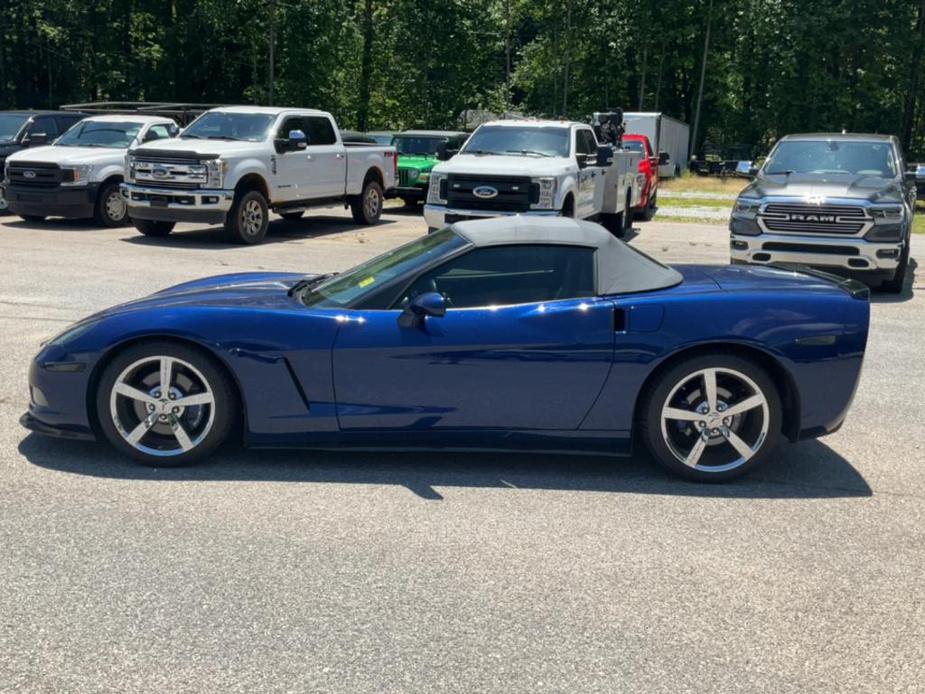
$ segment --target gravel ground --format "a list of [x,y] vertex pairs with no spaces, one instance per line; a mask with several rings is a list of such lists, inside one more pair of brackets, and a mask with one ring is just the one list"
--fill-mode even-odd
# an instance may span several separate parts
[[[920,413],[925,391],[921,346],[925,340],[925,297],[920,279],[900,298],[875,297],[867,362],[852,413],[841,431],[823,440],[784,446],[777,462],[750,478],[726,486],[699,486],[671,478],[642,459],[619,460],[547,455],[232,452],[202,467],[157,471],[134,466],[101,446],[28,437],[15,421],[26,406],[25,372],[40,341],[86,313],[198,276],[242,270],[337,271],[424,232],[421,218],[392,210],[381,226],[359,230],[340,210],[324,210],[299,223],[274,222],[268,244],[251,249],[224,245],[214,233],[186,231],[155,242],[126,229],[100,230],[74,222],[33,225],[0,217],[0,420],[0,691],[62,692],[766,692],[922,692],[925,655],[925,420]],[[727,261],[727,233],[722,226],[654,222],[638,225],[633,243],[664,260],[722,263]],[[916,237],[913,255],[925,255],[925,239]]]

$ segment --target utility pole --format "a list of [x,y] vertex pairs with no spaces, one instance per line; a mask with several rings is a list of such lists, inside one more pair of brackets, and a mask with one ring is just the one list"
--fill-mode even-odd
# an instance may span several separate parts
[[692,133],[689,145],[688,157],[693,155],[697,140],[704,87],[706,68],[708,56],[711,25],[713,0],[709,0],[707,16],[707,21],[704,44],[701,72]]
[[268,105],[272,106],[274,102],[275,61],[276,23],[277,0],[270,0],[269,49],[269,68],[268,101]]

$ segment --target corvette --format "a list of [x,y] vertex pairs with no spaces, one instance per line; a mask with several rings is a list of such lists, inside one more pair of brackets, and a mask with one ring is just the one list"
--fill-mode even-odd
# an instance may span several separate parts
[[139,462],[162,467],[202,460],[231,438],[253,447],[519,449],[628,455],[640,443],[668,469],[699,482],[734,479],[771,459],[780,441],[818,437],[836,430],[846,417],[861,371],[869,324],[868,291],[862,285],[810,270],[756,266],[663,266],[591,223],[567,219],[512,217],[456,223],[337,275],[246,273],[201,279],[105,310],[78,322],[45,344],[29,368],[30,408],[20,421],[32,431],[73,439],[104,439]]

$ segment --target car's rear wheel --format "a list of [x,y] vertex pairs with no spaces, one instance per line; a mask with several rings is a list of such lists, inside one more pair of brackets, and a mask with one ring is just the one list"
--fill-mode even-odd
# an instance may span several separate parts
[[166,341],[152,341],[134,346],[116,355],[103,371],[96,394],[97,417],[104,434],[114,447],[144,464],[155,466],[177,466],[197,461],[209,455],[227,438],[238,411],[238,404],[233,385],[223,369],[203,351],[182,344]]
[[170,222],[149,220],[137,219],[133,219],[132,223],[139,232],[147,236],[154,237],[165,237],[171,233],[176,223]]
[[640,409],[640,433],[647,447],[657,461],[675,473],[696,481],[719,482],[739,477],[765,462],[773,453],[780,440],[782,408],[778,391],[766,371],[753,361],[733,354],[715,353],[700,356],[677,363],[659,375],[643,397]]
[[350,201],[352,216],[355,222],[359,224],[370,225],[377,223],[381,216],[384,199],[382,189],[378,182],[372,179],[365,181],[361,194],[357,196],[353,196]]

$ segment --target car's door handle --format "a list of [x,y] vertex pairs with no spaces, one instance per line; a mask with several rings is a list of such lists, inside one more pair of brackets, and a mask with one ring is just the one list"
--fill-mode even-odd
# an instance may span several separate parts
[[344,154],[342,153],[337,153],[336,156],[337,159],[342,159],[344,158]]
[[309,155],[306,155],[306,160],[311,161],[313,160],[313,156],[311,154],[307,154]]

